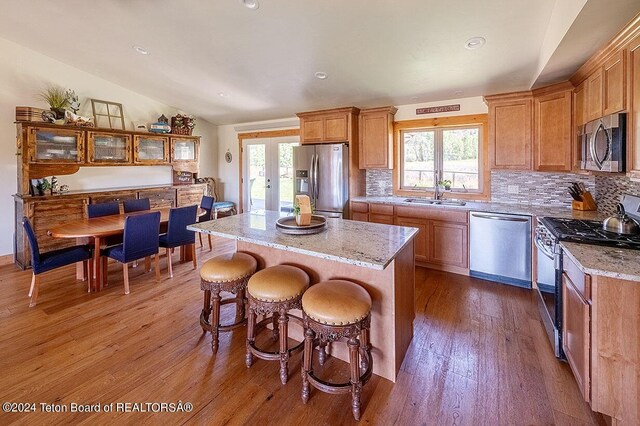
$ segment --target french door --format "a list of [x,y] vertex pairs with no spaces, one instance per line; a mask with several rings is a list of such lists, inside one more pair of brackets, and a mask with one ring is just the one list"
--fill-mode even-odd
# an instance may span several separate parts
[[266,210],[270,210],[288,213],[292,210],[294,194],[293,157],[293,147],[299,145],[299,137],[282,137],[276,138],[243,139],[243,180],[242,184],[243,196],[243,212]]

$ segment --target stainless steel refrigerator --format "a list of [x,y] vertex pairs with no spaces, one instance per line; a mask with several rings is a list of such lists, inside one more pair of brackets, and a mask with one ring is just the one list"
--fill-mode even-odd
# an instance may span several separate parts
[[302,145],[293,148],[293,162],[295,181],[294,191],[296,195],[302,194],[309,195],[315,214],[331,217],[342,217],[349,197],[348,190],[349,162],[349,148],[347,144],[319,144],[317,145]]

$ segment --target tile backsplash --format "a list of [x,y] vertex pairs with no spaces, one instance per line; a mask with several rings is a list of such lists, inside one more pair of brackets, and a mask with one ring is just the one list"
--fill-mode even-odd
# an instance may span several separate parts
[[632,181],[627,176],[613,175],[598,175],[595,177],[596,187],[596,201],[598,205],[598,210],[610,214],[616,212],[616,206],[620,200],[622,194],[628,194],[640,196],[640,182]]
[[392,170],[386,169],[366,169],[366,196],[393,196],[392,185]]
[[[572,199],[567,190],[571,182],[582,182],[594,196],[600,211],[610,214],[614,212],[622,194],[626,193],[640,196],[640,182],[634,181],[623,175],[587,175],[567,173],[530,172],[512,171],[491,171],[491,201],[495,202],[558,206],[570,207]],[[392,196],[392,171],[384,169],[368,169],[366,173],[366,196]]]
[[595,193],[596,182],[594,176],[569,173],[491,171],[491,200],[495,202],[558,206],[570,206],[572,199],[568,192],[568,188],[572,182],[582,182],[591,193]]

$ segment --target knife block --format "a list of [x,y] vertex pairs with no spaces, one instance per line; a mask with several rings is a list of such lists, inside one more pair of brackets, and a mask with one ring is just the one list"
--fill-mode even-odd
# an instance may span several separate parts
[[581,194],[583,201],[578,201],[572,200],[572,206],[573,210],[586,211],[594,211],[598,208],[590,192],[587,191]]

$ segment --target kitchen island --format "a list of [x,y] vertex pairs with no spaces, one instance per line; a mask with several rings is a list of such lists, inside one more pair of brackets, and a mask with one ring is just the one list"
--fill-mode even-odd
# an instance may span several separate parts
[[[415,271],[414,264],[414,238],[417,232],[416,228],[404,227],[328,218],[326,231],[313,235],[286,235],[277,230],[275,223],[281,216],[278,212],[267,211],[258,213],[247,213],[189,226],[190,230],[236,240],[236,250],[253,255],[258,261],[259,269],[280,264],[289,264],[299,267],[309,273],[311,284],[330,279],[346,279],[362,285],[372,297],[371,329],[370,333],[374,363],[373,372],[394,382],[413,335]],[[333,344],[331,354],[343,360],[349,360],[345,344]],[[302,330],[296,326],[290,328],[290,337],[298,341],[302,340]]]

